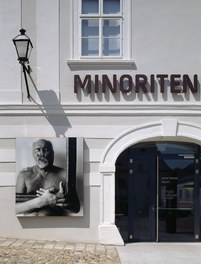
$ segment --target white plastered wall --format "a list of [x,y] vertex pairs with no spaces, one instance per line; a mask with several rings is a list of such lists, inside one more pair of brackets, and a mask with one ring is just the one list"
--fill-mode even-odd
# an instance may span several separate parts
[[[23,239],[52,240],[64,240],[70,242],[79,242],[98,243],[98,231],[97,227],[100,219],[100,184],[101,186],[100,175],[97,173],[103,146],[104,147],[108,144],[108,140],[103,139],[97,140],[89,138],[84,139],[84,180],[83,193],[84,191],[84,216],[75,217],[30,217],[17,217],[15,214],[15,186],[16,182],[15,163],[16,159],[15,144],[15,138],[0,138],[0,211],[2,212],[0,220],[0,236],[3,237],[19,238]],[[96,206],[93,206],[95,200]]]
[[155,140],[159,141],[166,140],[178,141],[193,142],[201,145],[201,126],[192,123],[182,122],[179,121],[175,118],[170,119],[162,119],[157,122],[153,122],[131,128],[118,135],[108,146],[103,154],[100,166],[100,172],[102,175],[102,222],[99,228],[99,237],[100,243],[106,244],[110,244],[123,245],[124,242],[115,224],[115,163],[117,158],[123,150],[137,143],[150,140]]

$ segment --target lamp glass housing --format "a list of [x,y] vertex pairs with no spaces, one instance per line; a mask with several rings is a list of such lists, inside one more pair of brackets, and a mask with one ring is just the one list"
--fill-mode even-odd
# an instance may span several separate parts
[[31,51],[33,47],[33,46],[30,39],[25,33],[26,31],[23,29],[20,30],[21,34],[20,34],[13,39],[13,40],[16,50],[18,58],[18,59],[20,63],[29,62],[29,59]]

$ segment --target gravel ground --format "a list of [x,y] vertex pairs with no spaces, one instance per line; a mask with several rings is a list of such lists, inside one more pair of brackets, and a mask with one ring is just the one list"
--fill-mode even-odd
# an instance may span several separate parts
[[52,242],[32,241],[10,240],[6,240],[2,239],[0,242],[0,264],[58,264],[78,264],[76,263],[83,264],[121,264],[118,254],[115,247],[111,246],[105,246],[89,244],[68,244],[64,242]]

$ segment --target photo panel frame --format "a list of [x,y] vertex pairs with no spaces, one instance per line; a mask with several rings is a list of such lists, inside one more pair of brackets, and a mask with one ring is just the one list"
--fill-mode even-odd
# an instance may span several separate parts
[[[32,138],[16,138],[16,211],[16,216],[83,216],[83,163],[83,138],[70,137],[68,138],[30,137]],[[60,185],[61,181],[62,191]]]

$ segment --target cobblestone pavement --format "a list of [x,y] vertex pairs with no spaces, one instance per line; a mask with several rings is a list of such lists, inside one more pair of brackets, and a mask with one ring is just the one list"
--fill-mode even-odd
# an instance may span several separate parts
[[0,238],[0,264],[65,264],[97,264],[121,264],[118,254],[116,250],[115,246],[109,246],[90,244],[70,244],[66,242],[50,241],[21,240],[17,239],[12,239]]

